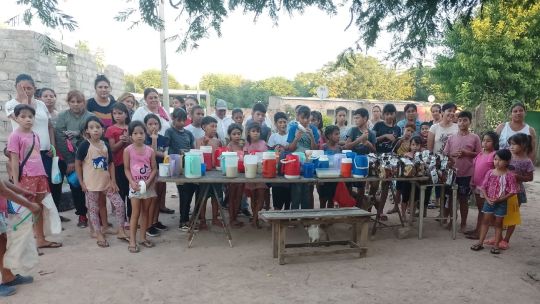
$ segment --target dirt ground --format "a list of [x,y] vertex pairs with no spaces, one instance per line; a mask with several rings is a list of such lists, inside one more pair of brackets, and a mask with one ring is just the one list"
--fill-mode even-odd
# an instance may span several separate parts
[[[287,259],[287,264],[281,266],[272,258],[270,226],[266,225],[259,231],[250,226],[232,231],[234,247],[230,249],[221,228],[197,233],[193,248],[187,248],[187,234],[178,230],[178,204],[170,195],[176,192],[174,185],[168,185],[167,206],[177,210],[175,215],[161,215],[162,222],[170,227],[169,231],[154,239],[157,246],[151,249],[142,248],[139,254],[129,254],[126,244],[109,235],[110,248],[98,248],[94,239],[89,238],[89,229],[78,229],[73,211],[62,213],[73,220],[65,225],[65,230],[59,239],[65,244],[61,249],[45,249],[39,265],[31,273],[35,279],[35,284],[18,287],[17,295],[0,299],[0,303],[253,303],[440,303],[540,303],[540,236],[540,181],[527,185],[529,202],[522,207],[522,225],[518,227],[510,249],[497,256],[490,254],[488,250],[473,252],[468,248],[474,243],[460,234],[456,240],[435,221],[426,221],[424,239],[418,240],[415,231],[408,239],[398,239],[392,229],[379,230],[374,240],[370,241],[367,258],[359,259],[351,255],[293,258]],[[291,241],[307,241],[307,232],[302,228],[296,228],[288,233]],[[347,226],[331,227],[330,239],[348,238]],[[475,224],[476,209],[471,209],[469,227]],[[390,222],[398,222],[397,215],[391,215]],[[428,215],[434,216],[436,212],[431,210]]]

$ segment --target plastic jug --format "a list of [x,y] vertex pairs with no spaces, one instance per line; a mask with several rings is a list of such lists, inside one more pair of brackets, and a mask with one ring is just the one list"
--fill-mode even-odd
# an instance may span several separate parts
[[290,179],[296,179],[300,177],[300,163],[299,156],[297,155],[290,154],[280,161],[282,165],[282,174],[283,172],[285,178]]
[[357,155],[354,159],[353,170],[352,175],[353,173],[353,177],[358,178],[363,178],[368,176],[369,163],[369,159],[367,155]]
[[248,178],[255,178],[257,174],[257,162],[258,164],[257,156],[253,155],[246,155],[244,157],[245,177]]
[[242,151],[237,151],[238,159],[239,157],[238,164],[238,171],[239,173],[243,173],[245,172],[244,157],[244,152]]
[[262,156],[262,174],[264,178],[275,178],[277,174],[277,164],[275,152],[264,152]]
[[226,155],[225,158],[225,163],[221,165],[225,168],[226,174],[225,176],[229,178],[234,178],[238,176],[238,161],[239,159],[237,154],[233,152],[235,154],[233,155]]
[[341,161],[340,168],[341,176],[346,178],[350,178],[352,174],[352,159],[348,158],[343,158]]
[[295,152],[291,154],[298,156],[300,163],[302,164],[306,161],[306,157],[305,153],[301,152]]
[[180,176],[182,173],[183,166],[182,165],[182,161],[183,155],[175,154],[170,154],[169,157],[169,162],[171,165],[170,171],[172,172],[171,176]]
[[329,168],[329,159],[327,155],[323,155],[319,157],[318,164],[318,168]]
[[314,178],[315,168],[314,164],[312,163],[304,163],[303,166],[303,177],[306,178]]
[[357,155],[355,152],[349,152],[345,153],[346,157],[354,160]]
[[221,170],[221,168],[220,163],[221,159],[220,157],[223,152],[227,152],[228,150],[228,148],[226,147],[220,147],[216,149],[214,153],[214,164],[217,170]]
[[227,157],[238,157],[237,153],[235,152],[223,152],[220,157],[220,164],[223,175],[226,175],[226,165]]
[[212,150],[212,146],[201,146],[200,149],[202,151],[203,155],[203,159],[206,166],[206,170],[208,171],[213,170],[213,160],[212,162],[213,157]]
[[201,158],[199,153],[197,152],[190,152],[186,153],[184,158],[185,162],[185,174],[186,178],[199,178],[202,176],[201,173]]

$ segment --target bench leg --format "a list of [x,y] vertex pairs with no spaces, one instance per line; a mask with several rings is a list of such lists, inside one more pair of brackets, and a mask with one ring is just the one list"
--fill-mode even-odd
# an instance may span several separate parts
[[277,221],[272,221],[272,243],[273,249],[272,247],[273,253],[273,258],[277,258],[278,256],[278,252],[279,232],[279,222]]
[[278,227],[278,233],[279,237],[278,242],[278,261],[280,265],[284,265],[285,263],[285,258],[283,255],[285,252],[285,247],[286,229],[286,225],[282,223],[280,223]]
[[422,239],[423,235],[423,226],[424,216],[424,212],[425,204],[424,206],[425,194],[426,186],[420,186],[420,194],[419,199],[420,197],[419,206],[419,226],[418,239]]
[[369,229],[369,220],[364,220],[360,223],[356,223],[356,231],[357,229],[356,236],[357,236],[356,243],[361,247],[359,255],[360,258],[365,257],[366,257],[367,252],[367,248]]

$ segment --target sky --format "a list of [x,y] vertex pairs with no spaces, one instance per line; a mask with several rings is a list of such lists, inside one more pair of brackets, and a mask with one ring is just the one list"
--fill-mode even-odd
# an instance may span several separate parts
[[[353,46],[360,34],[354,26],[345,31],[350,18],[346,8],[341,8],[337,15],[330,16],[314,8],[306,10],[303,15],[297,14],[291,17],[282,14],[278,26],[274,26],[270,18],[263,16],[253,23],[254,14],[245,15],[238,11],[231,13],[222,25],[222,38],[213,33],[199,42],[199,48],[182,53],[176,53],[177,42],[170,42],[167,46],[168,71],[182,84],[194,85],[198,83],[202,75],[209,73],[237,74],[251,80],[258,80],[274,76],[282,76],[292,80],[297,73],[315,71],[330,61],[334,61],[339,53],[348,47]],[[136,74],[146,69],[160,69],[159,33],[145,25],[141,25],[128,31],[129,24],[118,22],[113,19],[116,14],[128,5],[124,0],[59,0],[60,8],[78,22],[79,28],[74,32],[45,29],[36,18],[31,26],[20,25],[15,28],[33,30],[47,34],[65,44],[73,46],[79,41],[87,41],[92,51],[100,48],[104,50],[106,64],[113,64],[123,69],[125,73]],[[390,47],[391,40],[389,34],[383,34],[374,48],[366,53],[382,60]],[[4,21],[23,11],[23,7],[15,4],[16,0],[3,0],[0,20]],[[172,20],[177,11],[168,5],[165,12],[167,22],[166,27],[166,35],[170,37],[181,24]]]

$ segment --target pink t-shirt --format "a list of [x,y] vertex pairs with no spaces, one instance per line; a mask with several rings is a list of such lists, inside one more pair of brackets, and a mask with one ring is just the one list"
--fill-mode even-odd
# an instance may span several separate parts
[[493,151],[487,154],[483,153],[483,152],[477,155],[473,162],[474,164],[474,173],[472,181],[472,185],[477,187],[481,186],[486,174],[489,170],[494,168],[494,156],[497,151]]
[[7,150],[10,152],[17,153],[19,157],[19,164],[23,163],[22,162],[28,154],[32,146],[33,138],[34,136],[35,141],[33,150],[29,158],[23,168],[22,176],[45,176],[47,175],[44,168],[41,157],[40,152],[40,144],[39,137],[32,132],[28,133],[21,132],[19,128],[16,128],[8,138],[8,143]]
[[252,143],[248,143],[247,141],[244,147],[244,151],[248,153],[255,152],[264,152],[268,150],[268,148],[266,142],[262,140],[259,140],[259,141]]
[[130,171],[132,176],[135,181],[142,181],[140,180],[146,181],[149,179],[151,172],[151,160],[153,149],[145,145],[143,153],[138,152],[133,145],[130,145],[124,149],[129,152],[130,167]]
[[[449,137],[447,142],[444,148],[444,154],[450,155],[455,152],[459,150],[466,150],[472,152],[476,155],[482,151],[480,137],[474,133],[470,133],[466,135],[461,135],[458,133]],[[454,166],[457,171],[456,176],[459,177],[464,177],[473,176],[474,170],[473,163],[474,157],[463,157],[459,158],[453,158],[455,164]]]
[[484,189],[489,199],[494,200],[511,193],[516,194],[520,191],[519,190],[515,177],[513,173],[509,172],[501,176],[494,175],[494,169],[488,171],[482,184],[482,189]]

